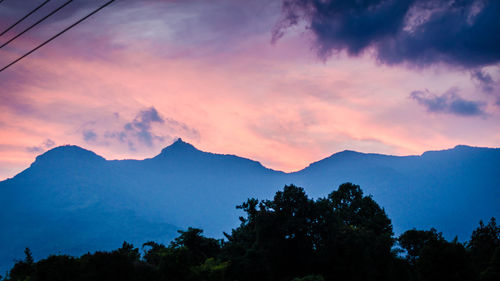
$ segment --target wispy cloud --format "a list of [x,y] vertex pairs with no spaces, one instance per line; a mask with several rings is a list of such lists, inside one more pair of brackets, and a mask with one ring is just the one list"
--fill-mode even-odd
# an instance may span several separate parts
[[140,111],[133,121],[128,123],[124,127],[124,132],[129,133],[137,137],[137,140],[150,147],[153,145],[153,141],[156,140],[163,141],[163,137],[153,134],[151,130],[154,123],[158,123],[161,124],[165,122],[163,118],[159,114],[157,110],[153,107],[145,110]]
[[83,139],[87,142],[92,142],[96,140],[97,139],[97,135],[95,131],[91,130],[87,130],[83,131]]
[[427,111],[435,113],[446,113],[461,116],[486,116],[486,112],[484,111],[485,103],[480,101],[473,101],[462,98],[458,93],[458,88],[452,88],[440,96],[427,91],[413,91],[409,96],[427,109]]
[[177,137],[181,136],[193,140],[199,139],[200,135],[198,131],[184,123],[162,115],[155,107],[150,107],[137,112],[132,120],[126,120],[118,113],[112,113],[111,116],[87,123],[81,130],[83,140],[87,143],[104,146],[113,146],[121,143],[126,145],[130,151],[136,151],[142,147],[151,148],[170,142]]
[[29,147],[26,148],[27,151],[33,153],[40,153],[45,151],[55,146],[55,142],[54,141],[50,139],[46,139],[44,142],[37,146],[33,146]]
[[495,89],[494,85],[494,81],[490,74],[481,69],[477,69],[472,71],[471,70],[471,75],[472,79],[478,82],[480,87],[482,91],[486,93],[490,93],[494,91]]
[[478,69],[471,71],[471,76],[473,81],[477,82],[477,87],[484,93],[494,98],[495,105],[500,106],[500,81],[494,79],[489,73],[482,69]]

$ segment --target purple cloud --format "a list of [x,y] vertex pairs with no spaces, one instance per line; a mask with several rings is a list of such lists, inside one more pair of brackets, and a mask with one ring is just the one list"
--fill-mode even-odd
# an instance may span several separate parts
[[29,152],[36,153],[40,153],[55,146],[55,142],[54,141],[50,139],[46,139],[43,143],[37,146],[32,146],[25,149]]
[[[110,140],[114,139],[127,145],[130,151],[136,151],[140,145],[148,147],[153,147],[158,143],[163,143],[167,140],[172,140],[179,135],[188,137],[190,139],[199,139],[200,135],[198,131],[184,123],[171,118],[162,116],[155,107],[151,107],[138,112],[132,121],[126,122],[121,129],[116,131],[110,130],[106,130],[102,135],[104,139]],[[83,131],[83,136],[85,141],[95,141],[99,134],[93,129],[87,129]],[[107,140],[101,143],[108,146]],[[116,119],[120,115],[113,114]],[[157,125],[156,131],[152,128]]]
[[326,59],[332,54],[343,51],[355,57],[370,48],[374,49],[378,60],[389,65],[407,63],[412,65],[423,66],[441,62],[468,68],[495,64],[500,62],[500,33],[500,1],[476,1],[472,0],[460,1],[438,0],[383,0],[363,1],[341,0],[283,0],[283,17],[273,32],[273,40],[279,39],[288,27],[304,22],[315,37],[314,45],[321,57]]
[[124,131],[131,133],[136,136],[139,141],[146,145],[150,147],[152,146],[155,139],[161,140],[162,142],[163,138],[155,135],[151,132],[153,123],[165,123],[164,119],[160,116],[157,110],[153,107],[145,110],[140,111],[133,121],[128,123],[124,127]]
[[426,108],[428,112],[437,113],[446,113],[461,116],[486,116],[486,112],[484,110],[485,102],[467,100],[459,96],[457,88],[452,88],[442,95],[438,95],[431,93],[428,91],[413,91],[410,95],[410,97],[422,106]]
[[83,139],[87,142],[92,142],[96,140],[98,136],[96,132],[92,130],[85,130],[83,133]]

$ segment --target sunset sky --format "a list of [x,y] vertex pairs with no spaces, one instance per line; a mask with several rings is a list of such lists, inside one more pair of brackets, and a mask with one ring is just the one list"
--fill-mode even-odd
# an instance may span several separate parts
[[[345,1],[277,0],[156,0],[118,0],[89,19],[0,74],[0,180],[11,177],[28,167],[39,154],[59,145],[74,144],[93,151],[107,159],[140,159],[153,157],[179,137],[204,151],[236,155],[259,161],[267,167],[287,171],[298,170],[313,162],[345,149],[397,155],[420,154],[427,150],[451,148],[459,144],[500,147],[500,1],[464,0],[456,1],[402,0]],[[102,0],[75,0],[55,15],[0,50],[0,66],[4,66],[106,2]],[[0,32],[44,1],[5,0],[0,5]],[[0,39],[0,45],[66,1],[53,0]]]

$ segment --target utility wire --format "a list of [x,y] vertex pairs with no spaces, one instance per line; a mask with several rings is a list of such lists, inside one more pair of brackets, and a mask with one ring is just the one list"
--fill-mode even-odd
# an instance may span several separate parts
[[[0,36],[4,35],[6,33],[18,24],[34,13],[49,2],[51,1],[49,0],[47,0],[41,4],[26,15],[22,18],[20,19],[15,23],[9,27],[1,33],[0,32]],[[0,0],[0,4],[2,2],[3,0]]]
[[4,47],[22,35],[31,29],[45,20],[63,8],[73,1],[74,0],[70,0],[68,1],[44,17],[36,22],[32,25],[24,30],[20,33],[9,40],[0,46],[0,49]]
[[116,0],[111,0],[109,1],[92,12],[79,20],[65,29],[44,42],[14,61],[9,64],[1,69],[0,68],[0,72],[4,71],[6,69],[21,60],[34,52],[50,42],[51,41],[58,37],[67,31],[71,29],[88,18],[101,10]]

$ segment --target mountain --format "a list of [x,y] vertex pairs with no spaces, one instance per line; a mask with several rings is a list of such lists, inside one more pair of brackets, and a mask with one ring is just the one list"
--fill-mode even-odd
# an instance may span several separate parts
[[0,183],[0,226],[0,272],[5,271],[14,259],[22,259],[24,247],[30,247],[37,258],[53,253],[63,253],[78,255],[88,251],[118,248],[124,240],[139,245],[149,240],[167,242],[177,235],[176,230],[190,226],[202,228],[208,236],[222,237],[222,231],[228,232],[239,223],[238,218],[242,213],[234,207],[252,196],[261,199],[271,198],[277,190],[290,183],[304,187],[309,195],[316,198],[325,196],[345,181],[358,184],[384,208],[393,222],[396,234],[411,228],[436,228],[450,238],[457,234],[460,240],[467,240],[480,219],[487,220],[493,216],[500,217],[500,149],[460,146],[447,150],[426,152],[420,156],[393,156],[344,151],[314,163],[299,172],[286,173],[266,168],[258,162],[232,155],[225,155],[203,152],[179,139],[153,158],[142,160],[107,160],[92,152],[76,146],[57,147],[39,156],[29,168],[12,178]]
[[376,154],[367,154],[350,151],[344,151],[312,164],[308,167],[292,175],[295,184],[308,187],[309,194],[316,196],[324,196],[324,192],[334,183],[336,185],[343,182],[352,182],[360,185],[365,193],[373,195],[374,199],[384,208],[393,222],[395,232],[399,233],[412,228],[436,228],[444,233],[446,237],[452,239],[456,235],[463,241],[469,239],[472,231],[477,226],[480,219],[487,220],[493,216],[500,217],[500,149],[480,148],[465,146],[457,146],[453,149],[426,152],[419,156],[405,156],[401,157]]

